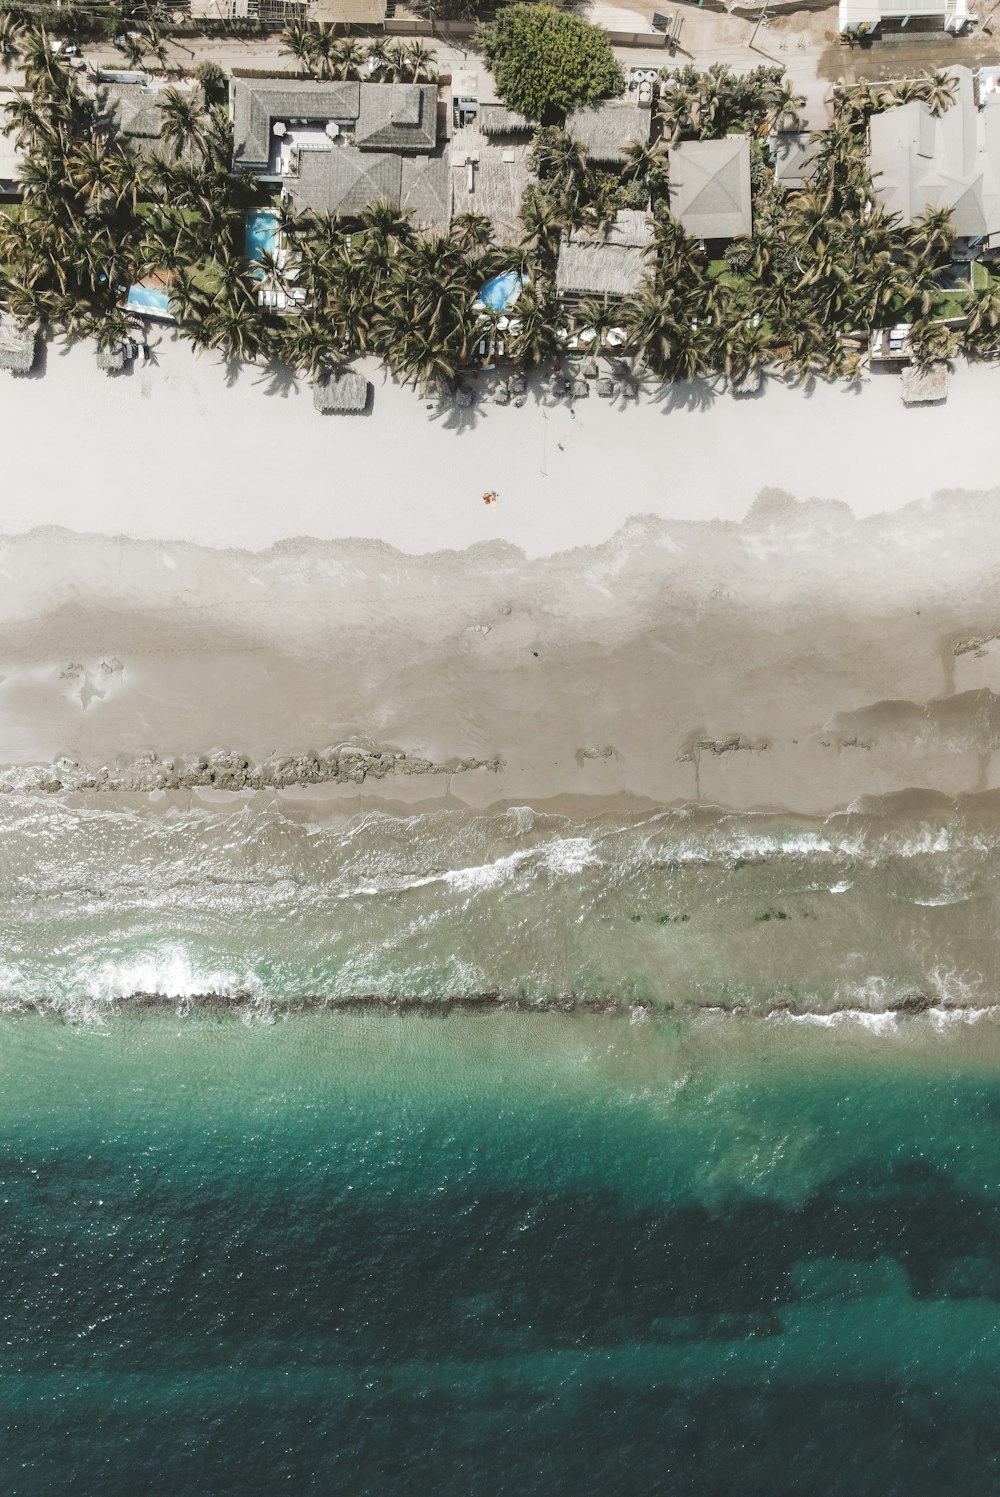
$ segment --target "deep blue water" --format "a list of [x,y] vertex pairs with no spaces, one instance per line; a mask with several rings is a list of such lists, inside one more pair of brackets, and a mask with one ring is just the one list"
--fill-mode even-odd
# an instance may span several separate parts
[[1000,1278],[1000,1049],[991,1020],[936,1029],[922,1018],[878,1036],[861,1028],[720,1020],[670,1026],[542,1015],[433,1019],[319,1014],[269,1026],[156,1016],[72,1028],[50,1017],[8,1019],[0,1030],[1,1491],[12,1494],[467,1494],[714,1493],[933,1497],[995,1491],[1000,1450],[997,1415]]

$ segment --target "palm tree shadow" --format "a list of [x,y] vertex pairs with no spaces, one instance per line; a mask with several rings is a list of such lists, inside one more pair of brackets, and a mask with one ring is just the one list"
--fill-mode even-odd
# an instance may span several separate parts
[[263,393],[268,396],[278,396],[287,399],[290,394],[299,392],[299,380],[294,370],[277,360],[272,360],[260,373],[259,377],[255,380],[255,385],[263,387]]
[[241,360],[237,357],[224,359],[225,380],[227,388],[233,388],[238,382],[243,371],[243,365]]
[[707,410],[712,406],[722,393],[717,383],[704,376],[696,376],[693,380],[681,382],[664,381],[652,397],[660,403],[665,414],[681,409],[692,410]]
[[449,398],[440,402],[438,411],[432,419],[439,419],[444,429],[460,435],[475,430],[485,413],[481,408],[482,402],[478,401],[467,407],[460,407]]

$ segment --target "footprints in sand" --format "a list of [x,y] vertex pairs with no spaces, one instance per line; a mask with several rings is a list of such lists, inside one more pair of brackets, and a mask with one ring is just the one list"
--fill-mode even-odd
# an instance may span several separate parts
[[82,711],[86,712],[93,702],[107,700],[115,696],[122,686],[124,678],[124,665],[116,655],[102,660],[98,664],[91,666],[76,662],[70,662],[58,671],[58,679],[65,684],[64,693],[68,699],[78,703]]

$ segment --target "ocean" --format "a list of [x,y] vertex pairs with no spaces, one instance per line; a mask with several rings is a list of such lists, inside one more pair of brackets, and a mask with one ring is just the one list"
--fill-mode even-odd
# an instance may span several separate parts
[[[994,1006],[995,814],[991,797],[905,799],[814,822],[692,808],[576,821],[526,811],[328,818],[320,823],[264,794],[222,807],[81,805],[25,795],[0,802],[0,1207],[0,1491],[6,1494],[308,1494],[560,1497],[628,1493],[729,1497],[961,1497],[995,1490],[1000,1472],[1000,1151],[1000,1009]],[[481,1012],[454,1006],[490,995]]]

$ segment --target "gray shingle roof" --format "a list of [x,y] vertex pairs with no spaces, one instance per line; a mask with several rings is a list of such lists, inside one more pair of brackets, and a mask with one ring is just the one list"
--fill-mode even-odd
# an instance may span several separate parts
[[361,87],[360,109],[355,130],[355,144],[362,150],[377,150],[392,149],[419,152],[433,151],[437,138],[437,86],[433,84],[366,84]]
[[234,78],[231,83],[231,106],[234,129],[234,166],[259,166],[268,164],[271,147],[271,126],[274,121],[296,119],[353,121],[359,119],[361,86],[358,82],[320,82],[290,79],[246,79]]
[[401,207],[411,211],[413,225],[418,228],[429,228],[445,231],[450,223],[452,210],[452,180],[450,160],[446,149],[431,156],[403,157],[401,163]]
[[388,199],[398,206],[401,200],[402,163],[399,154],[361,152],[354,146],[342,145],[325,150],[305,151],[300,154],[298,175],[283,178],[284,190],[296,211],[355,218],[366,208],[379,199]]
[[621,164],[625,159],[624,145],[631,142],[648,142],[650,131],[650,108],[640,107],[629,100],[609,100],[572,111],[566,117],[565,129],[570,136],[585,147],[589,158],[593,161],[606,164]]
[[741,135],[731,135],[719,140],[700,140],[683,142],[669,150],[670,209],[689,235],[698,238],[714,239],[731,238],[750,233],[752,229],[749,138]]
[[937,120],[922,101],[914,101],[873,116],[870,125],[870,165],[877,197],[890,214],[898,214],[903,224],[909,224],[929,206],[950,209],[957,234],[962,237],[977,237],[1000,233],[1000,101],[989,103],[981,112],[976,108],[972,75],[966,67],[949,70],[959,78],[955,103]]
[[815,159],[816,147],[808,132],[778,132],[768,137],[775,170],[775,179],[778,186],[785,189],[802,189],[815,175],[818,164]]

